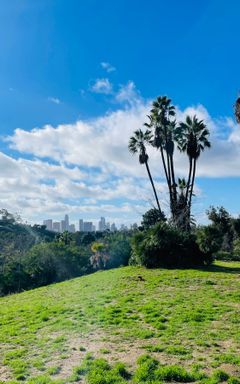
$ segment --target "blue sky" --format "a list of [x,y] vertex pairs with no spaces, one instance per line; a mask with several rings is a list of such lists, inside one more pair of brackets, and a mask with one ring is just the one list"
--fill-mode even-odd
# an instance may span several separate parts
[[[239,214],[240,132],[233,119],[233,105],[240,88],[240,76],[239,1],[205,0],[199,2],[174,0],[170,3],[158,0],[102,0],[36,0],[8,1],[3,0],[1,4],[0,21],[0,120],[1,132],[0,151],[1,189],[0,196],[2,206],[21,213],[23,217],[31,221],[39,221],[48,217],[60,219],[66,211],[74,221],[79,217],[96,220],[101,214],[118,223],[138,221],[153,200],[147,184],[144,171],[124,149],[131,131],[143,123],[151,101],[158,95],[167,94],[178,107],[180,117],[188,110],[198,113],[208,122],[212,133],[213,148],[199,166],[195,211],[200,221],[204,219],[204,211],[210,204],[223,205],[234,214]],[[166,199],[157,158],[153,155],[152,165],[154,174],[159,184],[160,198]],[[185,169],[180,160],[179,173],[183,174]]]

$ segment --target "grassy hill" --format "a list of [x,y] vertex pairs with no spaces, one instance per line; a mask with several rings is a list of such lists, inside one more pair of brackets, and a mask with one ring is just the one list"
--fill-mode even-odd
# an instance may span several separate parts
[[239,330],[240,314],[240,263],[220,263],[206,270],[147,270],[143,268],[127,267],[102,272],[22,293],[5,297],[0,299],[0,338],[1,342],[0,381],[8,383],[23,382],[34,384],[85,382],[93,384],[133,383],[197,382],[214,384],[225,381],[232,384],[239,383],[240,371],[240,334]]

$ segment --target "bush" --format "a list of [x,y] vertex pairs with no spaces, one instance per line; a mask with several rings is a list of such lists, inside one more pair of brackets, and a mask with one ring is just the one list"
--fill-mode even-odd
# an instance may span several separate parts
[[85,274],[91,270],[90,265],[90,252],[84,248],[69,245],[65,245],[55,242],[50,243],[41,243],[34,246],[30,249],[24,258],[23,262],[25,270],[31,278],[31,287],[45,285],[60,281]]
[[221,250],[217,252],[216,251],[215,255],[214,255],[217,260],[226,261],[232,261],[233,259],[233,254],[229,252],[225,251],[221,251]]
[[143,215],[141,224],[143,228],[144,229],[148,229],[152,227],[159,222],[164,221],[166,221],[166,218],[163,212],[161,212],[157,209],[155,208],[153,208],[149,210]]
[[236,239],[233,243],[233,256],[232,260],[240,261],[240,238]]
[[217,260],[226,261],[240,261],[240,254],[237,254],[239,253],[235,251],[235,253],[233,250],[233,253],[224,251],[219,251],[214,255]]
[[136,234],[132,240],[132,254],[131,263],[143,265],[149,268],[156,267],[193,267],[208,264],[212,261],[212,254],[209,252],[205,252],[201,250],[196,240],[196,235],[182,231],[163,222],[160,222],[150,229]]
[[196,232],[196,240],[200,250],[204,253],[207,254],[211,255],[215,253],[220,249],[222,242],[222,237],[218,229],[213,225],[209,225],[207,226],[203,226],[198,228]]

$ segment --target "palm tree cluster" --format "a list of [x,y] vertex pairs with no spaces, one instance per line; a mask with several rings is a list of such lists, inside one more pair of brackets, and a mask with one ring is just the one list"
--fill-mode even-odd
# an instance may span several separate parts
[[[148,122],[143,125],[147,128],[145,132],[140,129],[135,131],[129,142],[129,149],[132,154],[139,153],[139,160],[140,164],[145,164],[153,190],[158,209],[162,212],[154,183],[149,167],[149,157],[145,146],[150,145],[160,152],[160,157],[169,192],[169,202],[172,222],[178,227],[186,230],[190,230],[191,217],[192,197],[194,193],[194,186],[196,171],[197,161],[204,149],[210,147],[209,136],[209,132],[203,121],[194,116],[193,117],[187,116],[184,122],[177,123],[175,107],[171,104],[171,100],[164,96],[154,101],[148,118]],[[181,152],[187,154],[189,161],[189,167],[187,180],[184,178],[176,180],[174,157],[175,147]]]

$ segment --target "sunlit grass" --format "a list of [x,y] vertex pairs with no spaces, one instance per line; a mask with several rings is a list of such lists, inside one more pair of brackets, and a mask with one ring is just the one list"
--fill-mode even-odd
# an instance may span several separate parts
[[[100,371],[109,371],[109,383],[135,382],[141,370],[136,358],[148,352],[150,361],[156,360],[159,364],[152,382],[164,382],[170,381],[171,372],[206,383],[220,382],[216,372],[225,372],[228,382],[234,384],[233,377],[240,376],[240,358],[239,353],[240,335],[239,331],[240,299],[240,263],[221,263],[206,270],[147,270],[143,268],[128,267],[102,272],[0,299],[0,324],[1,358],[0,380],[9,384],[15,381],[40,384],[49,383],[69,382],[84,362],[87,354],[91,352],[91,363],[93,367],[85,374],[89,383],[102,383],[95,378],[101,376]],[[128,377],[120,374],[116,368],[123,360]],[[98,360],[102,361],[98,372]],[[134,359],[126,358],[132,354]],[[200,373],[196,371],[196,367],[200,368]],[[95,370],[96,376],[90,373]]]

